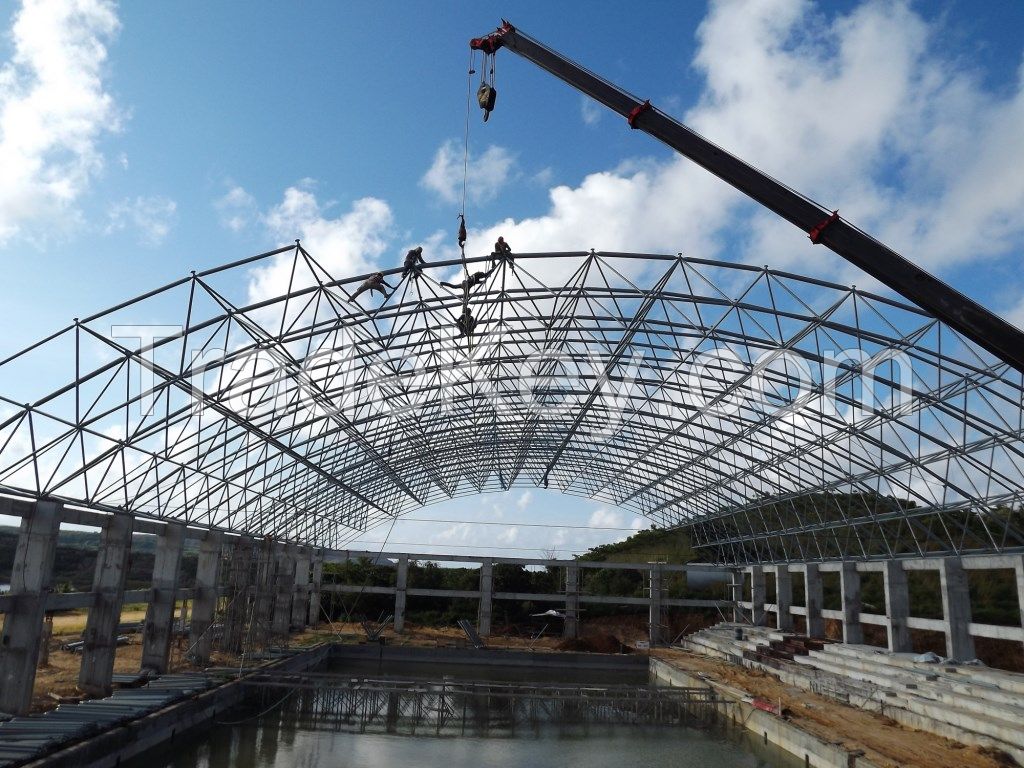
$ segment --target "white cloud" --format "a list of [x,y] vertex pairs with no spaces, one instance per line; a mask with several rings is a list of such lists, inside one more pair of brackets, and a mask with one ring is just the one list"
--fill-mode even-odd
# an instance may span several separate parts
[[[393,240],[393,217],[391,209],[384,201],[369,197],[356,200],[348,211],[332,216],[333,202],[322,203],[316,198],[311,180],[305,180],[298,185],[286,189],[281,201],[259,217],[273,236],[285,241],[300,238],[305,247],[329,273],[336,277],[346,277],[370,271]],[[286,253],[268,266],[253,270],[250,281],[249,292],[252,302],[283,295],[292,279],[292,258]]]
[[224,196],[214,202],[214,206],[220,216],[221,225],[234,232],[240,232],[253,224],[259,217],[258,207],[255,198],[242,187],[234,184]]
[[522,493],[517,500],[516,505],[519,511],[525,511],[531,503],[533,499],[532,491],[527,490]]
[[74,204],[104,164],[96,143],[104,133],[118,129],[119,116],[112,96],[107,92],[103,78],[108,43],[120,28],[113,3],[106,0],[25,0],[15,17],[10,36],[13,46],[12,58],[0,67],[0,206],[0,245],[21,233],[38,241],[37,231],[50,231],[78,219]]
[[[469,200],[475,203],[491,201],[511,179],[516,164],[514,155],[503,147],[491,145],[479,156],[469,155],[467,182],[467,195]],[[454,203],[462,199],[465,157],[463,147],[455,140],[449,140],[442,144],[437,151],[432,164],[420,181],[421,186],[438,194],[444,202]]]
[[161,196],[127,198],[110,206],[108,213],[108,223],[105,230],[107,234],[131,227],[137,230],[140,243],[152,247],[159,246],[170,232],[176,217],[177,204],[172,200]]
[[588,96],[582,96],[580,104],[582,122],[588,126],[592,126],[598,123],[603,114],[603,107]]
[[620,511],[603,508],[599,508],[592,513],[588,521],[588,525],[595,528],[610,527],[616,528],[623,527],[623,516]]

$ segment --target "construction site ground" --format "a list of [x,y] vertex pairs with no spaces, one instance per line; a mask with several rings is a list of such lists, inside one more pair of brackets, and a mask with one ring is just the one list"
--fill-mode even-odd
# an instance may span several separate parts
[[995,768],[1017,764],[1006,756],[973,746],[967,746],[930,733],[907,728],[884,716],[851,706],[784,684],[766,672],[746,668],[686,651],[671,649],[656,649],[650,654],[677,668],[690,673],[700,673],[710,680],[721,683],[772,703],[780,703],[792,724],[830,743],[841,743],[849,750],[862,750],[869,761],[886,768],[936,768],[940,767],[975,768]]

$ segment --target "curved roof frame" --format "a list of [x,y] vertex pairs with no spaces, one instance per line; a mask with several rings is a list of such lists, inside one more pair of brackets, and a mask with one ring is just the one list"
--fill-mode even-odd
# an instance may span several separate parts
[[[462,279],[462,261],[429,263],[417,279],[389,270],[399,287],[386,299],[349,297],[367,275],[337,280],[299,244],[187,277],[76,323],[0,363],[0,491],[339,547],[373,527],[419,507],[461,495],[520,486],[542,486],[615,504],[665,526],[686,526],[710,557],[735,562],[1024,550],[1024,417],[1022,376],[915,307],[850,287],[776,270],[669,255],[584,252],[520,255],[492,266],[491,256],[466,259],[466,269],[488,273],[471,291],[442,284]],[[470,338],[458,338],[456,320],[466,301],[478,323]],[[159,328],[138,327],[138,318],[156,318]],[[39,379],[61,384],[40,395]]]

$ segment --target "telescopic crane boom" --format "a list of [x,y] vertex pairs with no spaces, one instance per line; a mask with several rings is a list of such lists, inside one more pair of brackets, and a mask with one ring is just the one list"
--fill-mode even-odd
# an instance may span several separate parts
[[505,20],[495,33],[469,41],[471,48],[490,55],[503,47],[530,61],[626,118],[630,127],[647,133],[682,154],[807,233],[812,243],[824,245],[1020,372],[1024,373],[1024,332],[914,264],[831,211],[786,186],[709,141],[653,106],[589,71],[530,37]]

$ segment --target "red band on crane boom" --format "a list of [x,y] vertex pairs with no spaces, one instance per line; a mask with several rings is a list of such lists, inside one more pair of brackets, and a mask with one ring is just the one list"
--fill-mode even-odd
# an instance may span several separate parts
[[639,116],[651,108],[651,104],[649,100],[645,100],[642,104],[639,104],[631,110],[627,117],[627,121],[631,129],[636,129],[637,127],[635,123]]
[[514,27],[508,22],[503,20],[503,24],[493,34],[479,38],[475,38],[470,41],[470,47],[474,50],[480,50],[487,54],[494,54],[503,44],[503,37],[507,32],[514,31]]
[[822,235],[827,227],[839,219],[838,211],[836,209],[831,215],[816,226],[811,229],[808,236],[812,243],[818,244]]

